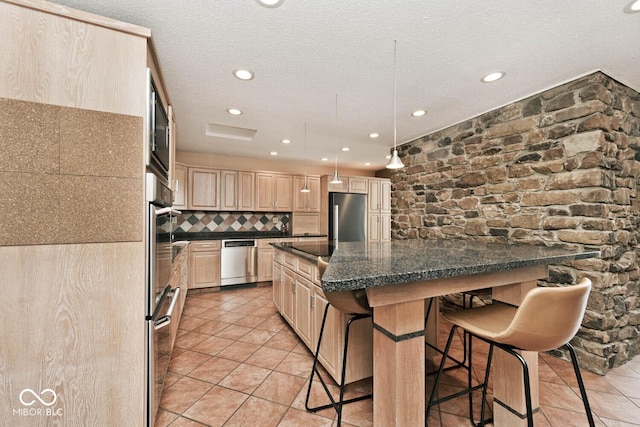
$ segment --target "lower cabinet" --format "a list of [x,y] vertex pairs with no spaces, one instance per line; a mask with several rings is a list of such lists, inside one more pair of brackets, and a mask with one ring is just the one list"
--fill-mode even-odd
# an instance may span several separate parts
[[190,259],[189,258],[191,268],[189,284],[189,289],[219,286],[221,282],[220,275],[220,240],[213,240],[211,241],[195,241],[191,242]]
[[[317,266],[309,260],[297,257],[287,252],[275,249],[273,269],[273,299],[281,314],[311,351],[315,354],[325,308],[328,303],[320,284]],[[372,324],[371,318],[352,322],[349,344],[345,383],[351,383],[371,376],[373,371]],[[326,324],[319,357],[319,361],[336,382],[340,380],[346,323],[350,317],[330,306],[327,316]]]

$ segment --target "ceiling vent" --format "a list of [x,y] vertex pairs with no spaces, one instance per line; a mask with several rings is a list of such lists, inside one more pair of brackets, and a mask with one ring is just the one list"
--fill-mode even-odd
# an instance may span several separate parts
[[258,130],[237,127],[213,124],[210,123],[206,125],[206,129],[205,134],[209,136],[225,138],[237,140],[252,141],[257,131]]

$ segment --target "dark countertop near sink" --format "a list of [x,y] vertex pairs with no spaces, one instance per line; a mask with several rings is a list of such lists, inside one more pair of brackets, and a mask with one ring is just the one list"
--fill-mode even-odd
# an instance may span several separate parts
[[263,232],[241,231],[236,232],[174,232],[174,241],[186,240],[190,241],[201,240],[212,240],[235,239],[242,239],[247,238],[251,239],[278,238],[317,237],[326,237],[326,234],[295,234],[276,232]]
[[491,272],[544,264],[558,264],[573,260],[596,257],[600,254],[597,250],[585,251],[554,247],[534,246],[518,244],[513,245],[462,240],[429,239],[431,240],[396,240],[381,243],[351,242],[340,242],[331,256],[328,267],[322,279],[323,290],[331,292],[416,282],[434,279]]
[[273,247],[295,255],[316,264],[318,256],[322,256],[324,258],[329,259],[334,248],[333,244],[328,242],[306,243],[302,242],[298,243],[293,242],[291,243],[270,243]]

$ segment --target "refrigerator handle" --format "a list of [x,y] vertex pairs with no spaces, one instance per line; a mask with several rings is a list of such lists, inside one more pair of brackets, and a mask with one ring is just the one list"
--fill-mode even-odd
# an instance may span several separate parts
[[337,205],[334,205],[333,226],[333,234],[334,240],[339,241],[338,237],[339,225],[338,227],[339,221],[339,205],[335,204]]

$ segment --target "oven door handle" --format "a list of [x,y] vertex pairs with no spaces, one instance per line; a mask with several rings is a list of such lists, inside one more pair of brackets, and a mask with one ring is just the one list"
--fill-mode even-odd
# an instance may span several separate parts
[[156,209],[155,211],[155,215],[158,216],[168,215],[169,214],[179,215],[183,212],[176,210],[171,207],[163,207],[165,208]]
[[178,287],[171,292],[172,300],[166,314],[158,319],[154,321],[154,330],[158,330],[165,327],[171,323],[171,318],[180,294],[181,289]]

